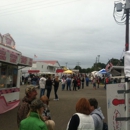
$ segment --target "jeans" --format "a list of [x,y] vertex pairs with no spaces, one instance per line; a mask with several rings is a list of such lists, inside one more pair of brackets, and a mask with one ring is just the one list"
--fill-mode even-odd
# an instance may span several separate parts
[[78,86],[74,85],[73,86],[73,92],[75,90],[76,92],[76,87]]
[[89,81],[86,81],[86,86],[89,86]]
[[64,90],[65,86],[65,84],[62,84],[62,90]]
[[36,82],[34,81],[31,82],[33,83],[31,84],[36,85]]
[[48,99],[50,98],[50,94],[52,89],[52,86],[47,86],[47,92],[46,97],[47,95]]
[[71,90],[71,84],[67,84],[67,91],[69,87],[70,92]]
[[57,93],[58,87],[54,87],[54,89],[55,99],[58,99],[58,97]]
[[40,98],[43,94],[44,96],[45,90],[45,88],[40,88]]
[[106,88],[106,82],[104,88],[105,90]]
[[84,82],[82,82],[82,90],[84,87]]

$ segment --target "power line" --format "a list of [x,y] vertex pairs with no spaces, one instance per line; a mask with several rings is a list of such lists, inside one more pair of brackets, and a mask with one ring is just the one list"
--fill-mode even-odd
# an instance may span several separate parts
[[[73,52],[70,50],[66,50],[63,52],[64,51],[60,49],[50,50],[45,49],[41,48],[37,48],[40,49],[42,50],[40,51],[43,51],[47,53],[54,53],[52,52],[57,53],[59,50],[61,54],[63,53],[64,54],[68,53],[75,54],[75,51]],[[80,51],[80,50],[76,50],[76,52],[82,53]],[[35,51],[35,48],[32,48],[32,51],[34,49]],[[85,51],[81,54],[83,54],[87,55],[84,53]],[[21,48],[19,47],[21,46],[17,47],[17,48]]]
[[25,0],[23,1],[22,1],[14,3],[3,5],[0,6],[0,8],[8,6],[17,4],[30,1],[32,0],[27,0],[29,1]]
[[[81,1],[81,0],[74,0],[74,1],[64,2],[64,3],[61,3],[61,0],[60,0],[60,3],[58,1],[59,1],[59,0],[58,1],[52,2],[52,3],[58,2],[57,4],[46,6],[45,5],[48,5],[49,3],[43,5],[43,4],[41,4],[37,6],[35,5],[35,6],[33,6],[33,8],[30,7],[29,9],[27,8],[14,9],[14,10],[10,10],[10,11],[8,11],[6,10],[6,12],[0,12],[1,17],[3,15],[5,16],[6,15],[14,14],[14,13],[20,13],[20,12],[24,12],[24,11],[31,11],[31,10],[36,10],[41,8],[53,7],[53,6],[64,5],[64,4],[68,4],[68,3],[74,3],[74,2]],[[21,11],[20,9],[22,9]],[[62,2],[63,2],[63,1]],[[58,3],[59,3],[59,4]],[[11,11],[12,11],[12,12]]]
[[[24,7],[25,8],[25,6],[32,6],[32,5],[35,5],[36,6],[37,4],[40,4],[41,5],[41,3],[45,3],[45,2],[48,2],[48,5],[50,3],[58,2],[62,0],[53,1],[53,2],[51,1],[51,2],[49,2],[49,0],[46,1],[46,0],[43,1],[43,0],[42,1],[33,2],[33,3],[23,3],[24,5],[18,5],[13,7],[13,8],[15,7],[15,9],[19,9],[19,7]],[[7,8],[4,9],[12,9],[12,7],[8,8],[8,5]],[[0,6],[1,8],[3,8],[2,6]],[[2,9],[2,10],[4,10]],[[28,2],[28,1],[27,1]],[[22,3],[22,2],[21,3]],[[12,4],[13,5],[13,4]]]

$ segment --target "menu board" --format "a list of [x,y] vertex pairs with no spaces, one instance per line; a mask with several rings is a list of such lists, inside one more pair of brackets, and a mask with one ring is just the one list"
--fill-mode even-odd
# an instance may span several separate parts
[[21,54],[19,64],[22,65],[26,65],[31,67],[32,65],[32,63],[33,59],[25,56],[23,56]]
[[6,47],[1,47],[0,45],[0,61],[1,61],[13,64],[17,65],[26,66],[30,66],[31,68],[33,60],[33,59],[22,55],[20,52],[12,49],[10,49]]
[[19,58],[20,54],[16,52],[11,51],[11,50],[0,47],[0,61],[2,61],[14,64],[18,64],[19,60]]

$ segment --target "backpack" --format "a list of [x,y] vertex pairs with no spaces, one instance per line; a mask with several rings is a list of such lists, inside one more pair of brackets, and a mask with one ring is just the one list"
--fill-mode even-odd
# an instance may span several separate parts
[[[108,126],[106,122],[103,122],[103,129],[101,130],[108,130]],[[102,121],[102,117],[97,113],[92,113],[98,115]]]
[[108,126],[106,122],[103,122],[103,130],[108,130]]

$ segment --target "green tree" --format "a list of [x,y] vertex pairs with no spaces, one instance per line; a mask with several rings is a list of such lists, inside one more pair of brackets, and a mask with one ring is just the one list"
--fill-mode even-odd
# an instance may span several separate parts
[[123,59],[119,59],[121,60],[113,58],[108,61],[107,64],[110,62],[115,66],[124,66],[124,56]]
[[123,59],[119,59],[121,60],[113,58],[109,60],[106,64],[104,63],[99,63],[101,62],[97,63],[94,63],[92,67],[90,68],[85,68],[87,69],[83,68],[83,69],[79,66],[75,66],[75,68],[73,69],[79,70],[79,73],[91,73],[93,71],[98,71],[106,67],[106,65],[110,62],[115,66],[120,65],[118,66],[123,66],[124,64],[124,56]]
[[82,69],[80,66],[75,66],[75,68],[73,69],[79,70],[80,74]]

